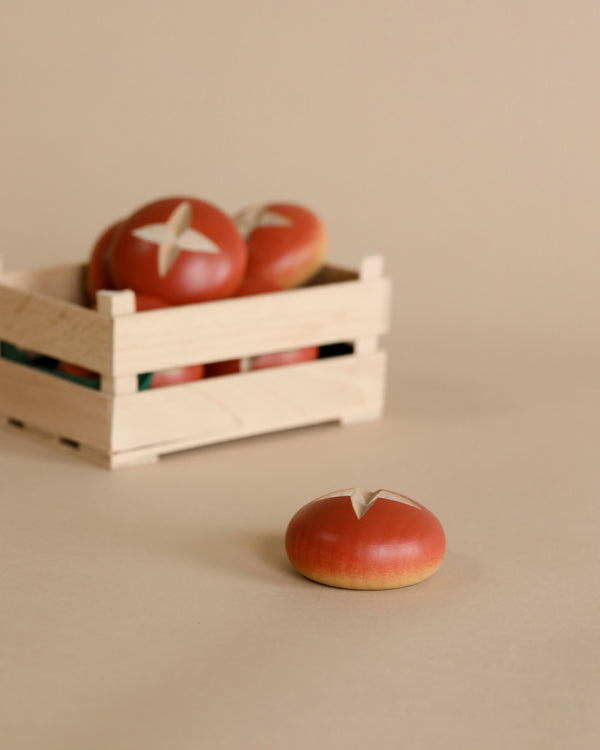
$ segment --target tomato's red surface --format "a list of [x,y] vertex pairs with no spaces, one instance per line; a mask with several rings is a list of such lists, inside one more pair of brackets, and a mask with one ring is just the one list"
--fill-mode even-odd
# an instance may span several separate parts
[[251,369],[254,370],[287,365],[311,361],[317,359],[319,355],[319,347],[313,346],[292,350],[260,355],[251,358]]
[[85,378],[93,378],[97,377],[97,373],[83,367],[70,363],[61,361],[57,364],[56,369],[61,372],[74,376]]
[[139,294],[135,294],[136,306],[136,311],[139,312],[169,307],[169,304],[159,299]]
[[89,298],[89,302],[93,307],[96,303],[96,292],[102,290],[114,290],[115,286],[110,274],[108,259],[108,253],[117,231],[123,221],[118,221],[109,226],[100,236],[96,241],[91,254],[86,270],[86,287]]
[[290,561],[299,572],[310,579],[333,586],[357,589],[378,589],[395,588],[414,584],[432,575],[440,566],[444,556],[446,543],[443,529],[437,518],[423,506],[401,495],[387,491],[380,491],[360,518],[351,499],[351,490],[329,494],[302,507],[290,521],[286,535],[286,549]]
[[243,209],[234,218],[246,240],[248,251],[248,264],[245,277],[264,279],[284,288],[299,286],[315,274],[322,265],[328,249],[328,241],[326,229],[320,219],[310,210],[302,206],[294,204],[273,202]]
[[185,304],[228,297],[234,293],[243,279],[247,261],[246,246],[234,222],[218,208],[207,202],[188,197],[172,197],[147,204],[131,215],[119,228],[109,251],[109,270],[117,288],[129,288],[140,294],[161,299],[173,305]]
[[195,381],[203,378],[205,369],[203,365],[194,365],[183,367],[170,369],[165,371],[157,372],[152,375],[151,388],[155,388],[180,384]]

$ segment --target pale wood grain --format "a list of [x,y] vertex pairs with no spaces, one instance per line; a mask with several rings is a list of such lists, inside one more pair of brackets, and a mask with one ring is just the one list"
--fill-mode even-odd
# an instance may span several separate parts
[[[386,355],[376,351],[378,338],[389,326],[390,281],[382,277],[381,259],[376,256],[364,260],[360,272],[328,266],[308,287],[284,292],[136,313],[134,294],[130,290],[98,293],[98,313],[47,295],[48,291],[74,296],[73,285],[82,284],[82,266],[68,266],[37,272],[13,272],[6,283],[0,284],[0,337],[16,345],[78,364],[101,373],[102,393],[8,361],[0,361],[0,412],[9,426],[111,468],[149,462],[166,453],[225,440],[335,420],[347,424],[379,417],[383,409]],[[137,374],[191,364],[237,358],[305,346],[354,342],[355,354],[205,380],[138,393]]]
[[29,427],[34,427],[56,436],[79,442],[106,452],[110,452],[111,399],[97,391],[36,370],[30,367],[0,359],[0,413],[7,417],[22,422]]
[[[0,427],[16,436],[20,436],[27,440],[31,440],[53,450],[57,450],[78,460],[83,459],[100,467],[107,469],[111,469],[111,462],[109,454],[98,449],[90,447],[76,441],[62,438],[57,435],[38,428],[30,424],[17,424],[9,418],[0,414]],[[149,459],[145,463],[150,463]]]
[[[386,354],[379,352],[368,357],[347,356],[219,378],[113,398],[12,363],[0,361],[0,421],[3,427],[106,468],[122,468],[155,462],[162,455],[208,444],[280,430],[333,421],[349,424],[380,418],[383,409]],[[27,371],[24,377],[15,377],[15,367]]]
[[390,284],[388,279],[376,279],[368,282],[357,281],[298,289],[281,292],[146,312],[120,317],[114,320],[114,375],[120,375],[167,369],[171,367],[225,360],[307,346],[348,341],[379,335],[388,329]]
[[378,254],[374,255],[365,256],[360,263],[359,278],[364,281],[380,278],[383,274],[383,256]]
[[131,290],[99,290],[96,294],[96,309],[101,314],[112,316],[131,314],[136,313],[136,300],[135,293]]
[[45,295],[83,306],[86,302],[85,279],[87,264],[70,264],[65,265],[34,269],[22,269],[6,272],[2,277],[2,283],[17,288],[31,292]]
[[[136,313],[136,300],[135,293],[131,290],[110,291],[102,290],[97,292],[97,309],[100,314],[107,316],[111,319],[111,331],[114,326],[113,318],[122,315],[130,315]],[[116,377],[111,374],[101,374],[101,390],[105,393],[116,395],[136,392],[138,388],[138,379],[136,374],[129,374]]]
[[111,320],[91,310],[51,297],[0,284],[0,338],[24,349],[28,349],[88,368],[97,372],[111,372]]
[[128,375],[116,377],[108,375],[101,375],[100,380],[101,386],[100,390],[104,393],[114,395],[121,395],[129,393],[135,393],[138,389],[139,383],[137,375]]
[[[379,255],[366,256],[360,263],[359,277],[362,282],[367,282],[379,279],[383,276],[383,257]],[[354,342],[354,350],[356,354],[369,354],[375,352],[379,347],[379,336],[366,336],[358,339]],[[384,313],[386,319],[389,320],[390,314],[390,294],[386,298],[386,303],[387,307]],[[383,330],[378,333],[383,333]]]
[[114,398],[113,430],[111,444],[114,453],[146,447],[157,453],[315,423],[345,419],[376,418],[383,408],[383,387],[386,357],[382,351],[365,357],[345,356],[221,377]]

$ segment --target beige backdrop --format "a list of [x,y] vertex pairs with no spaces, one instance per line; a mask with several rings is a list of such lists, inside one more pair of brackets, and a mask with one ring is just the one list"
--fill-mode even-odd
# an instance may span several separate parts
[[[312,204],[330,227],[332,259],[352,265],[366,252],[384,252],[395,292],[388,407],[383,422],[344,429],[330,426],[210,448],[122,474],[107,474],[0,433],[0,479],[3,589],[0,735],[9,750],[261,748],[597,748],[600,741],[598,603],[598,316],[600,165],[600,5],[594,0],[429,0],[343,0],[184,2],[3,1],[0,27],[2,248],[8,268],[82,260],[102,226],[148,200],[169,193],[194,193],[231,211],[256,200],[279,198]],[[397,489],[423,502],[439,515],[448,533],[448,559],[432,581],[404,591],[366,594],[317,587],[291,574],[282,550],[282,533],[295,508],[317,495],[348,484]]]

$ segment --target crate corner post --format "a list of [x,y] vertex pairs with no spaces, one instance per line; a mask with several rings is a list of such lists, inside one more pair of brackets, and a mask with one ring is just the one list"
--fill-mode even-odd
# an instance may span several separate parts
[[[134,292],[130,290],[111,291],[107,290],[97,291],[97,309],[99,313],[113,318],[117,316],[133,314],[136,312],[136,300]],[[138,381],[136,373],[116,377],[111,373],[110,375],[102,374],[100,388],[102,392],[113,396],[127,394],[136,392],[138,388]]]

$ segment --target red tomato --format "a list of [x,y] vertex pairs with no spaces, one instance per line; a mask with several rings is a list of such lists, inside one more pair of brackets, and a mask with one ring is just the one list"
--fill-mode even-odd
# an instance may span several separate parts
[[95,307],[96,299],[96,292],[100,290],[114,290],[115,286],[110,275],[108,263],[108,252],[114,239],[116,232],[121,225],[122,220],[108,227],[100,236],[94,245],[86,271],[86,286],[91,305]]
[[205,367],[201,364],[178,368],[174,368],[169,370],[154,373],[152,377],[151,388],[154,388],[173,385],[190,382],[196,380],[203,379]]
[[125,220],[119,229],[109,252],[109,269],[117,287],[134,289],[137,293],[164,300],[173,305],[185,304],[227,297],[234,293],[243,279],[247,261],[246,246],[234,222],[218,208],[206,202],[186,197],[174,197],[153,202],[142,207]]
[[65,362],[58,362],[56,369],[59,371],[67,374],[84,378],[93,378],[97,377],[97,373],[94,372],[80,366],[71,363]]
[[248,251],[248,263],[246,274],[247,278],[260,278],[272,282],[281,287],[288,288],[301,285],[317,272],[322,265],[328,249],[328,242],[326,229],[318,217],[311,210],[298,205],[286,203],[270,203],[245,208],[233,217],[246,240]]
[[136,311],[139,312],[169,307],[169,304],[161,300],[151,297],[139,294],[135,294],[136,304]]
[[431,576],[441,565],[445,552],[446,543],[443,529],[437,518],[422,505],[395,492],[380,490],[374,493],[357,488],[333,492],[317,499],[301,508],[290,521],[285,538],[287,554],[293,566],[307,578],[336,587],[356,589],[385,589],[413,585]]
[[208,363],[205,367],[205,376],[207,378],[240,373],[241,371],[241,360],[237,359],[238,360],[230,360],[219,362]]
[[319,347],[315,346],[260,355],[252,358],[250,369],[254,370],[280,366],[310,361],[317,359],[319,355]]

